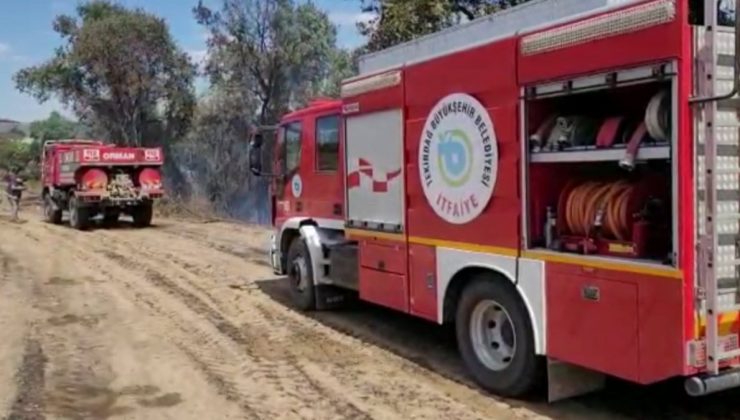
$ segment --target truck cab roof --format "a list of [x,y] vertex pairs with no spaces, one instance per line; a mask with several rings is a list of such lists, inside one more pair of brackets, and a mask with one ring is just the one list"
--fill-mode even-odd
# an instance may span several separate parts
[[342,102],[341,100],[330,98],[316,98],[310,102],[307,106],[284,115],[281,122],[286,122],[302,118],[304,116],[310,114],[314,114],[341,108]]
[[90,146],[111,147],[115,146],[115,144],[98,140],[78,139],[64,139],[60,140],[51,140],[44,143],[44,147],[54,147],[61,146],[65,147],[76,146]]

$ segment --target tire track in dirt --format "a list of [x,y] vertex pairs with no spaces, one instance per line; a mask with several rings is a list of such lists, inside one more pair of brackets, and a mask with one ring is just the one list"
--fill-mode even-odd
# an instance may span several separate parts
[[[161,300],[161,296],[149,294],[141,290],[148,290],[128,277],[125,270],[121,271],[116,269],[117,265],[99,256],[89,248],[88,238],[84,241],[76,242],[74,235],[59,228],[43,225],[39,228],[45,232],[46,236],[55,238],[57,246],[64,249],[67,254],[71,254],[67,260],[70,265],[79,264],[91,273],[95,273],[100,278],[105,278],[119,286],[119,292],[129,292],[135,300],[130,302],[144,308],[147,314],[159,315],[158,319],[173,322],[176,330],[186,327],[189,322],[173,319],[180,323],[174,323],[172,317],[179,315],[174,311],[163,310],[156,302]],[[74,395],[69,394],[61,395],[63,401],[91,399],[104,400],[108,397],[117,397],[124,394],[113,392],[105,392],[106,390],[95,387],[73,386],[67,389],[73,393],[81,393],[78,398]],[[177,393],[172,393],[149,400],[145,399],[136,402],[142,407],[157,407],[162,404],[177,404],[180,399]],[[101,418],[116,414],[123,414],[122,410],[92,413],[93,417]],[[186,338],[172,339],[173,344],[188,343],[195,337],[187,334],[191,331],[186,330]],[[212,348],[213,360],[223,357],[227,352],[222,348]],[[162,336],[167,337],[172,330],[173,325],[169,325],[161,330]],[[223,371],[234,371],[233,365]],[[186,355],[181,356],[187,361]],[[126,409],[126,407],[116,407]]]
[[[287,366],[280,366],[277,360],[268,361],[264,359],[274,353],[273,349],[260,344],[260,339],[265,338],[255,333],[250,333],[249,328],[240,328],[225,319],[221,313],[211,307],[193,294],[183,289],[160,273],[150,268],[143,268],[145,277],[156,286],[177,297],[193,310],[201,315],[219,331],[244,349],[247,354],[252,357],[258,366],[257,370],[268,372],[281,370],[305,396],[305,399],[312,401],[323,401],[320,403],[334,408],[342,418],[363,419],[372,418],[358,407],[337,398],[304,373],[294,360],[286,357]],[[132,267],[136,265],[130,258],[109,250],[101,250],[102,254],[124,266]],[[277,383],[276,387],[281,388],[283,384]],[[146,267],[146,263],[139,266]],[[267,378],[272,378],[268,373]]]
[[237,387],[233,382],[227,380],[222,376],[215,373],[207,363],[203,361],[191,350],[187,347],[179,344],[178,347],[207,379],[210,383],[218,389],[219,393],[231,401],[239,405],[248,419],[262,419],[254,409],[243,401]]
[[[363,410],[379,418],[427,418],[441,415],[454,418],[484,418],[486,413],[497,418],[512,418],[531,417],[531,413],[512,414],[507,405],[485,397],[473,398],[477,403],[467,406],[449,398],[450,394],[477,394],[476,390],[461,389],[440,376],[394,355],[389,366],[386,354],[370,351],[363,342],[343,336],[313,320],[286,308],[270,299],[255,287],[254,278],[247,282],[248,288],[255,296],[235,306],[233,290],[222,287],[218,290],[195,287],[199,284],[210,284],[214,275],[221,277],[246,266],[243,258],[238,258],[238,268],[231,269],[229,264],[213,264],[214,256],[221,251],[209,249],[207,244],[190,239],[186,242],[159,237],[157,230],[125,230],[120,232],[95,231],[86,235],[86,252],[102,254],[101,261],[117,260],[118,265],[147,278],[146,271],[164,270],[167,274],[160,277],[175,279],[178,287],[186,285],[197,292],[212,310],[223,313],[232,313],[238,307],[238,316],[246,322],[240,328],[254,331],[253,336],[265,337],[256,357],[264,358],[262,371],[267,383],[274,383],[274,377],[304,375],[298,381],[315,381],[326,395],[317,397],[329,401],[336,407],[335,401],[351,401]],[[193,270],[177,269],[184,274],[172,275],[176,272],[171,266],[177,264],[169,258],[180,246],[191,249]],[[221,370],[223,362],[208,360],[207,362],[221,377],[230,379],[227,371]],[[292,398],[299,398],[289,384],[278,389]],[[215,299],[210,292],[230,292],[229,300]],[[433,378],[432,384],[416,383],[421,372],[424,379]],[[300,366],[291,365],[290,358],[302,361]],[[254,371],[246,371],[243,376],[254,377]],[[373,357],[381,357],[382,363],[371,362]],[[113,258],[109,252],[114,248],[118,256]],[[201,261],[208,265],[207,269],[198,267]],[[197,299],[196,292],[185,291]],[[224,262],[235,257],[227,254]],[[205,360],[211,352],[199,356]],[[218,317],[212,318],[216,320],[216,328],[220,322]],[[275,354],[277,348],[284,355]]]
[[[341,411],[352,412],[343,402],[335,400],[336,405],[332,407],[332,400],[309,386],[301,378],[294,369],[283,365],[274,360],[261,360],[264,356],[275,352],[265,347],[263,340],[248,341],[240,330],[203,302],[199,303],[196,297],[150,269],[148,273],[142,272],[148,280],[160,288],[168,288],[162,292],[177,298],[197,314],[211,321],[212,325],[224,336],[237,344],[249,343],[252,351],[261,347],[260,355],[253,356],[254,360],[241,363],[242,379],[253,381],[261,390],[239,388],[243,399],[247,399],[250,406],[258,406],[272,394],[263,388],[272,389],[274,395],[286,394],[285,397],[292,397],[290,402],[298,417],[302,418],[313,412],[322,414],[322,418],[357,418],[360,413],[342,416]],[[84,253],[93,253],[85,256],[90,260],[90,255],[100,255],[99,261],[112,261],[118,266],[130,272],[140,272],[142,263],[110,250],[110,246],[101,249],[93,241],[87,240]],[[224,349],[216,349],[202,353],[198,352],[199,359],[215,372],[225,378],[235,371],[233,364],[224,366]],[[194,332],[192,327],[189,332],[190,336],[188,340],[174,340],[181,345],[191,345],[193,338],[202,343],[212,343],[218,340],[213,337],[198,338],[199,332]],[[150,307],[162,306],[152,302],[152,296],[138,295],[138,299],[148,301]],[[273,418],[281,413],[267,411],[266,417]],[[165,310],[163,315],[169,318],[177,317],[171,312]],[[239,345],[239,351],[244,352],[243,345]],[[66,232],[58,234],[62,238],[66,236]],[[96,270],[106,270],[97,265]],[[184,328],[186,323],[179,323]],[[138,287],[131,285],[132,289]]]
[[[32,385],[42,400],[46,414],[74,419],[98,418],[104,419],[116,414],[128,413],[132,408],[116,405],[119,394],[108,388],[113,379],[108,349],[101,333],[106,329],[97,325],[103,316],[84,314],[89,302],[91,307],[105,299],[99,288],[70,286],[84,286],[69,271],[74,265],[59,267],[44,260],[45,251],[41,248],[31,246],[33,235],[23,235],[29,242],[23,243],[20,234],[16,239],[25,265],[20,267],[26,280],[30,279],[33,286],[33,303],[44,316],[35,323],[32,336],[39,349],[43,347],[45,369],[42,384]],[[42,286],[40,280],[52,270],[60,275],[51,277]]]
[[[268,336],[272,347],[271,349],[267,349],[267,353],[263,353],[261,357],[271,357],[273,352],[272,348],[282,348],[294,361],[290,363],[291,371],[296,371],[304,375],[306,380],[314,384],[318,384],[314,378],[309,377],[305,374],[305,370],[295,362],[296,357],[291,356],[295,354],[303,359],[316,359],[315,355],[324,353],[322,346],[326,344],[327,340],[317,341],[309,329],[303,329],[297,333],[292,331],[291,337],[275,337],[274,330],[284,324],[275,323],[273,318],[261,316],[259,315],[265,311],[259,311],[259,313],[250,313],[248,317],[250,328],[254,327],[257,320],[264,319],[264,322],[257,322],[260,326],[264,326],[259,335]],[[134,255],[138,252],[145,256],[152,257],[152,249],[148,249],[140,244],[147,242],[142,240],[129,243],[135,249],[127,249],[127,255]],[[343,360],[347,360],[348,357],[347,352],[340,352],[334,350],[331,358],[325,356],[313,361],[325,363],[330,360],[333,364],[337,364]],[[346,390],[340,386],[334,388],[333,392],[336,396],[332,398],[326,398],[331,400],[333,405],[338,405],[336,401],[340,401],[347,396]],[[152,263],[156,263],[156,266],[161,268],[166,266],[171,263],[170,259],[170,255],[166,255],[166,260],[148,259]],[[381,387],[376,387],[368,394],[387,394]],[[287,338],[297,338],[302,339],[297,347],[294,339],[293,342],[287,340]],[[308,347],[308,349],[297,353],[292,349]],[[394,411],[403,411],[398,408],[402,403],[397,404],[393,404]],[[293,330],[296,324],[302,327],[300,323],[292,322],[289,324]],[[313,340],[320,344],[316,346],[306,344]],[[119,239],[118,244],[126,243],[129,241]],[[351,353],[351,357],[362,357],[355,353]],[[184,281],[190,286],[192,282]],[[340,354],[345,357],[336,358]],[[221,306],[218,310],[225,311]],[[251,302],[247,306],[249,307],[253,306]],[[146,270],[152,271],[151,266]],[[181,281],[185,278],[177,278]],[[305,318],[299,317],[299,321]],[[326,392],[320,389],[319,392]],[[270,323],[265,326],[265,322]],[[322,375],[324,380],[326,375]],[[352,417],[356,417],[354,413]],[[120,259],[120,256],[115,257]],[[168,272],[170,271],[168,266]],[[128,264],[128,262],[123,263]]]
[[[162,305],[162,300],[149,293],[144,293],[141,286],[126,279],[122,274],[127,272],[131,267],[127,260],[112,260],[118,266],[125,265],[125,271],[114,270],[109,266],[112,255],[105,255],[105,250],[96,250],[89,247],[91,243],[87,240],[85,248],[78,246],[68,232],[58,231],[52,227],[44,226],[44,230],[62,240],[67,241],[67,245],[78,253],[80,259],[84,259],[92,268],[103,276],[119,281],[124,289],[133,296],[134,302],[171,323],[186,336],[182,337],[169,331],[163,331],[164,335],[180,349],[187,358],[198,368],[208,366],[208,371],[203,372],[207,380],[212,383],[214,376],[221,379],[217,382],[219,390],[232,389],[224,397],[231,401],[236,401],[245,414],[251,414],[257,412],[252,408],[258,400],[268,397],[263,393],[257,392],[253,389],[245,389],[227,377],[231,374],[237,373],[244,369],[235,368],[235,364],[229,362],[229,356],[236,357],[236,353],[221,344],[219,338],[199,329],[191,322],[182,319],[182,314],[176,310],[167,308]],[[278,418],[268,412],[264,418]],[[193,349],[195,343],[199,346],[197,350]],[[226,388],[223,383],[230,384]],[[161,293],[169,294],[166,290]]]
[[[265,254],[265,250],[250,246],[242,246],[231,243],[227,244],[212,240],[204,237],[203,232],[184,229],[172,230],[165,228],[162,233],[178,238],[185,239],[205,245],[210,248],[215,249],[223,253],[246,260],[252,263],[260,265],[269,268],[270,266],[269,261],[266,260],[266,257],[257,257],[255,256]],[[237,250],[240,248],[245,250]]]
[[[532,410],[556,418],[718,418],[740,418],[731,397],[684,401],[683,395],[653,400],[655,392],[645,388],[613,389],[601,394],[551,406],[514,401],[510,405],[484,393],[470,383],[457,362],[447,362],[431,338],[425,338],[420,323],[406,322],[403,317],[365,308],[342,313],[323,312],[306,314],[295,312],[279,295],[280,282],[265,281],[273,276],[267,267],[255,265],[251,258],[264,258],[265,251],[254,246],[263,234],[240,228],[230,232],[228,226],[182,224],[184,233],[176,233],[180,226],[163,221],[162,226],[144,230],[116,229],[80,233],[67,228],[29,223],[17,226],[0,222],[0,228],[19,235],[25,247],[45,244],[66,249],[65,254],[75,257],[69,262],[89,268],[79,269],[116,284],[116,290],[152,317],[159,340],[168,342],[194,375],[220,396],[220,405],[232,400],[245,418],[351,418],[354,412],[335,406],[321,413],[325,405],[305,403],[306,396],[329,401],[343,401],[376,418],[510,418],[533,417]],[[14,270],[12,259],[3,258],[0,248],[0,269]],[[103,252],[107,250],[128,258],[117,262]],[[272,408],[276,400],[290,409],[279,411]],[[8,282],[0,271],[0,286]],[[171,292],[167,283],[182,290]],[[430,398],[436,401],[420,409]]]
[[22,361],[16,374],[18,386],[17,393],[13,404],[10,409],[7,420],[45,420],[45,407],[44,396],[45,372],[46,357],[43,352],[41,345],[37,340],[28,338],[26,342]]
[[[34,338],[33,330],[29,327],[24,339],[21,359],[15,371],[15,395],[7,415],[7,420],[45,420],[45,406],[44,402],[45,366],[47,361],[40,342]],[[0,249],[0,285],[9,286],[19,277],[28,278],[27,274],[22,269],[15,257]],[[32,295],[39,295],[39,290],[36,284],[31,285],[26,284],[27,292]],[[19,323],[23,322],[23,314],[17,314]],[[7,294],[7,289],[2,291]]]
[[[278,334],[273,330],[271,341],[275,347],[283,348],[288,356],[322,364],[322,368],[331,376],[341,378],[343,384],[351,384],[361,390],[362,394],[385,395],[384,403],[397,413],[404,412],[404,405],[409,400],[398,396],[413,397],[419,405],[436,407],[439,411],[448,408],[421,392],[412,391],[409,386],[385,383],[381,386],[356,380],[363,372],[346,368],[352,365],[357,365],[354,361],[367,356],[363,354],[358,354],[352,347],[333,345],[334,340],[327,332],[317,328],[318,323],[299,314],[289,317],[292,312],[271,301],[250,301],[242,305],[257,310],[258,315],[250,311],[248,316],[249,320],[264,319],[270,322],[272,330],[290,326],[290,330],[284,334]],[[426,379],[431,379],[447,392],[450,392],[449,384],[437,374],[418,367],[411,363],[402,364],[403,370],[410,374],[417,375],[421,374]],[[133,253],[140,252],[145,255],[151,255],[152,251],[141,244],[146,241],[130,241],[122,240],[127,246],[136,248],[126,250]],[[177,258],[168,253],[165,260],[157,261],[158,265],[177,264]],[[479,407],[484,413],[486,408],[490,411],[492,400],[485,398],[479,398],[485,407]],[[348,395],[347,388],[340,386],[334,391],[345,399]],[[294,368],[306,374],[308,380],[314,381],[299,364],[293,363]],[[196,278],[203,275],[203,270],[191,270]],[[212,275],[217,274],[222,277],[221,268],[215,267]],[[464,392],[470,392],[467,386]],[[474,407],[482,404],[471,404]],[[270,305],[269,309],[264,305]],[[298,346],[294,344],[300,342]]]
[[[329,397],[320,382],[324,382],[327,374],[322,374],[322,381],[317,380],[309,375],[304,367],[298,362],[299,358],[304,360],[303,365],[307,364],[307,360],[316,363],[322,363],[322,369],[334,371],[337,366],[344,367],[353,364],[351,360],[365,356],[355,353],[347,348],[330,345],[334,340],[327,336],[317,338],[315,329],[316,325],[303,325],[307,319],[299,316],[291,320],[272,312],[277,309],[285,310],[277,305],[270,310],[266,309],[261,302],[247,302],[247,307],[256,309],[249,312],[250,327],[255,326],[255,320],[265,320],[258,323],[262,330],[260,335],[268,336],[273,348],[281,348],[286,353],[283,357],[289,361],[290,368],[301,374],[306,382],[331,401],[334,406],[341,404],[340,398],[347,398],[347,390],[340,385],[333,388],[334,397]],[[403,400],[394,401],[389,397],[392,393],[381,386],[363,383],[363,393],[367,395],[387,395],[384,404],[391,406],[393,412],[402,412]],[[356,382],[356,374],[351,372],[344,372],[340,370],[331,374],[345,379],[347,383]],[[146,255],[151,255],[152,250],[136,246],[136,248],[127,250],[133,253],[140,252]],[[170,255],[166,255],[167,261],[159,261],[160,265],[173,262]],[[278,334],[278,330],[290,324],[290,331],[283,331],[283,334]],[[196,277],[203,274],[203,270],[191,270]],[[353,418],[358,418],[356,412],[347,414]],[[268,353],[272,353],[272,349],[268,349]],[[301,344],[296,346],[296,341]],[[224,311],[223,307],[218,309]]]

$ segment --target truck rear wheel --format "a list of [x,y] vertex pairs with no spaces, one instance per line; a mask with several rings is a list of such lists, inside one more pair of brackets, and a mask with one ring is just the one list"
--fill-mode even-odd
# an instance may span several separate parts
[[294,303],[300,310],[305,311],[316,310],[315,288],[312,270],[312,261],[305,241],[300,236],[293,239],[288,251],[287,260],[287,271],[290,287],[291,296]]
[[73,228],[79,230],[84,230],[88,228],[89,224],[89,209],[85,208],[79,201],[76,197],[71,197],[69,201],[70,225]]
[[45,194],[43,200],[43,204],[44,220],[49,223],[56,224],[61,224],[62,220],[63,212],[61,208],[56,208],[53,202],[53,198],[49,194]]
[[507,397],[519,397],[529,393],[539,384],[543,377],[544,367],[541,360],[535,355],[534,334],[526,308],[513,287],[504,280],[499,281],[486,275],[476,277],[463,291],[458,304],[456,318],[456,332],[459,351],[468,370],[479,385],[496,394]]
[[137,227],[146,227],[150,226],[153,218],[153,207],[151,203],[146,203],[138,206],[134,208],[131,215],[133,219],[134,225]]

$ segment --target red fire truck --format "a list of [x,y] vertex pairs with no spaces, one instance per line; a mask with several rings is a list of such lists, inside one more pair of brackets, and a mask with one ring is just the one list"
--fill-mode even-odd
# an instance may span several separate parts
[[739,308],[740,226],[740,154],[734,14],[723,2],[678,0],[535,0],[523,5],[360,58],[360,75],[343,83],[340,100],[319,100],[284,117],[277,128],[272,169],[261,171],[262,135],[254,136],[251,152],[252,172],[272,178],[274,234],[270,254],[275,273],[288,275],[296,305],[305,310],[328,308],[353,293],[363,300],[456,328],[459,351],[473,378],[484,388],[506,396],[522,396],[546,378],[551,401],[598,389],[607,375],[643,384],[683,377],[688,394],[697,396],[740,386]]
[[144,227],[151,225],[154,202],[164,195],[160,170],[164,157],[161,148],[144,148],[122,147],[96,140],[69,139],[44,142],[41,159],[42,165],[42,198],[44,219],[49,223],[58,224],[62,223],[64,210],[68,211],[70,226],[81,231],[87,229],[93,217],[101,215],[106,223],[117,222],[121,214],[131,215],[135,226]]

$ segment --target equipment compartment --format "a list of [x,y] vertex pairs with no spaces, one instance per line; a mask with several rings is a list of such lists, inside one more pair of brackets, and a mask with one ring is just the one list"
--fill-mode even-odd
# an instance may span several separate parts
[[639,381],[639,351],[638,285],[586,276],[551,274],[546,285],[548,325],[568,326],[566,330],[548,329],[547,342],[547,356],[563,361],[607,373],[630,380]]
[[673,262],[673,215],[675,211],[671,204],[674,182],[671,154],[674,146],[672,97],[673,77],[665,75],[657,65],[650,72],[643,70],[641,79],[618,83],[621,73],[592,76],[528,89],[524,99],[524,124],[527,186],[527,244],[529,248],[546,248],[552,251]]

